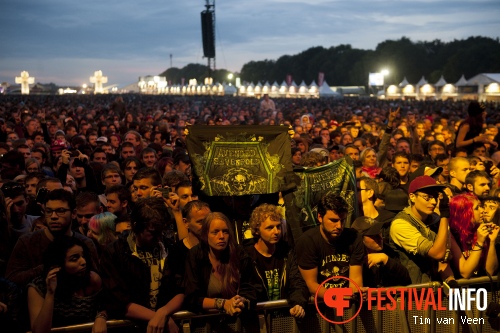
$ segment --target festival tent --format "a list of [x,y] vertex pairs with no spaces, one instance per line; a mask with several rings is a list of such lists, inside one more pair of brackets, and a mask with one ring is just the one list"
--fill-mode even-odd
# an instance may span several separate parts
[[478,88],[477,93],[478,91],[478,100],[500,100],[500,73],[482,73],[473,77],[468,81],[469,85],[476,85]]
[[448,83],[445,80],[443,74],[438,81],[434,84],[437,87],[442,87],[446,85]]
[[280,87],[278,83],[275,81],[274,81],[270,88],[270,95],[274,97],[280,96],[279,95],[279,91]]
[[325,80],[324,79],[323,85],[320,87],[319,92],[319,97],[340,97],[342,96],[338,93],[333,91]]
[[468,80],[468,84],[484,85],[488,85],[492,83],[500,83],[500,73],[483,73],[477,75],[473,77]]
[[467,86],[468,85],[468,81],[465,78],[463,74],[461,77],[455,84],[457,87],[463,86]]
[[309,87],[309,94],[315,97],[319,96],[318,95],[318,87],[315,81],[313,80]]
[[417,82],[417,86],[422,86],[426,84],[428,84],[428,82],[425,78],[425,76],[422,76],[422,77],[418,83]]
[[292,83],[289,88],[289,94],[292,95],[296,95],[298,91],[298,87],[296,83],[294,82],[296,81],[292,81]]
[[288,86],[286,82],[287,81],[283,81],[279,89],[279,94],[282,95],[286,95],[286,94],[288,91]]
[[267,81],[266,81],[262,89],[262,93],[265,94],[269,94],[271,90],[271,86],[269,82]]
[[303,79],[299,86],[298,92],[300,95],[304,95],[308,94],[308,88],[305,82],[304,81]]
[[409,86],[409,83],[407,79],[406,78],[405,76],[403,80],[399,85],[399,87],[403,88],[407,86],[408,84]]
[[255,87],[254,92],[256,95],[260,95],[262,92],[262,87],[263,87],[260,81],[259,81],[257,85]]

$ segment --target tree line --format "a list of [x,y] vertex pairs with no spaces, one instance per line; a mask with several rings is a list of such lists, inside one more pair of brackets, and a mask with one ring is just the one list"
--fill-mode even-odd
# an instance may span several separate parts
[[[407,36],[397,40],[387,40],[378,44],[375,50],[365,50],[353,48],[349,45],[340,45],[327,48],[320,46],[312,47],[296,55],[283,55],[276,60],[268,59],[257,61],[251,61],[243,65],[239,77],[244,81],[256,83],[268,81],[272,83],[276,80],[280,85],[289,74],[298,85],[303,80],[308,84],[318,80],[318,72],[324,73],[324,77],[330,85],[340,86],[357,85],[366,85],[368,80],[368,73],[389,69],[389,74],[386,78],[386,84],[399,84],[405,76],[410,83],[417,83],[423,75],[431,83],[437,82],[442,74],[448,83],[455,83],[463,74],[467,79],[480,73],[500,73],[500,40],[478,36],[465,39],[446,42],[440,40],[412,42]],[[181,78],[185,78],[185,84],[191,78],[196,78],[200,84],[208,74],[208,67],[200,64],[190,64],[182,68],[171,68],[160,74],[167,77],[174,84],[181,83]],[[228,82],[227,76],[230,72],[221,68],[212,73],[215,82]]]

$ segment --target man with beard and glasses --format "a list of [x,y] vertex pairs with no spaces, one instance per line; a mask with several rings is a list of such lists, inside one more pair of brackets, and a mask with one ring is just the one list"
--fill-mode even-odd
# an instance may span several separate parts
[[43,229],[21,236],[15,246],[7,266],[6,278],[12,281],[23,288],[37,276],[41,274],[43,270],[43,254],[51,242],[64,235],[78,238],[87,246],[91,254],[93,261],[93,268],[98,261],[96,249],[92,241],[88,238],[71,230],[71,220],[76,217],[76,203],[71,193],[63,189],[56,189],[48,193],[46,202],[44,206],[47,228]]
[[[345,227],[348,210],[348,205],[342,197],[332,193],[328,193],[321,200],[318,205],[317,219],[320,225],[305,232],[297,241],[296,248],[298,267],[309,290],[312,295],[316,293],[321,283],[331,277],[341,276],[352,279],[358,286],[363,287],[362,268],[365,255],[365,251],[362,239],[355,230]],[[354,287],[344,279],[330,280],[319,289],[318,296],[323,298],[327,288],[335,288]]]

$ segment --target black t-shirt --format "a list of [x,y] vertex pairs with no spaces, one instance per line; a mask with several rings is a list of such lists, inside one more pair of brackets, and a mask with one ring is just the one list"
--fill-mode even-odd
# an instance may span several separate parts
[[175,281],[179,287],[182,286],[182,282],[184,278],[185,270],[186,263],[189,250],[184,243],[183,239],[174,244],[171,249],[169,256],[169,265],[175,277]]
[[275,258],[275,256],[267,257],[264,256],[254,249],[256,253],[256,260],[257,268],[266,288],[269,300],[278,300],[281,298],[280,291],[280,281],[283,272],[284,260],[282,259]]
[[[362,266],[365,254],[365,250],[362,238],[354,229],[345,228],[337,240],[331,243],[327,242],[322,236],[320,230],[321,226],[318,226],[305,232],[298,240],[296,247],[298,265],[301,269],[308,270],[318,268],[317,282],[321,284],[322,282],[331,277],[338,276],[349,277],[349,266],[357,265]],[[341,279],[333,279],[324,285],[325,289],[335,287],[340,288],[348,286],[347,280]]]

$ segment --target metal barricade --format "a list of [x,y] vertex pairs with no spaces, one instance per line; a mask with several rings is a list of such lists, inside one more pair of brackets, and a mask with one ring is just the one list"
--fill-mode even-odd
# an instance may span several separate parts
[[[416,300],[412,300],[412,309],[408,309],[407,297],[404,310],[401,306],[402,298],[397,298],[397,306],[395,310],[388,310],[378,309],[376,304],[369,311],[366,300],[358,316],[350,322],[342,325],[331,324],[320,316],[312,298],[307,306],[305,318],[296,320],[289,313],[289,306],[286,300],[271,301],[258,303],[255,313],[249,316],[233,317],[214,311],[203,314],[196,314],[186,311],[177,312],[172,318],[179,324],[183,333],[241,332],[246,333],[297,333],[301,332],[328,333],[384,333],[388,332],[417,333],[485,333],[500,332],[500,318],[488,318],[484,311],[478,311],[474,305],[471,310],[459,311],[452,311],[448,309],[449,301],[444,295],[441,283],[431,282],[422,284],[406,286],[401,288],[413,288],[417,291],[428,288],[425,292],[432,291],[436,295],[441,288],[443,310],[429,308],[417,309]],[[483,277],[457,280],[460,288],[485,288],[488,292],[488,302],[492,301],[494,292],[500,302],[500,299],[496,275],[493,279],[493,289],[489,277]],[[133,333],[138,332],[136,325],[132,322],[127,320],[109,320],[108,325],[108,332]],[[51,332],[91,332],[93,322],[79,325],[57,328],[53,328]],[[358,309],[354,305],[344,313],[344,320],[352,318]],[[476,318],[476,323],[468,322],[464,318]],[[384,295],[388,288],[383,288],[376,291]],[[328,311],[325,305],[321,304],[324,310]]]

